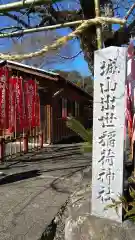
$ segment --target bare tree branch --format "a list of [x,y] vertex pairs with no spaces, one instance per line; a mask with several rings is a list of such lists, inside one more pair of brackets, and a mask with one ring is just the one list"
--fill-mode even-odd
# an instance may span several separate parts
[[3,14],[14,20],[21,24],[23,27],[28,28],[29,28],[29,25],[26,23],[21,19],[17,16],[10,13],[7,13]]
[[36,6],[34,5],[47,4],[51,4],[52,2],[52,0],[25,0],[25,2],[20,0],[19,2],[16,2],[5,4],[0,5],[0,12],[3,13],[11,11],[13,11],[17,10],[31,7],[32,5]]
[[124,18],[127,20],[130,15],[135,8],[135,3],[134,3],[129,10]]
[[82,18],[82,12],[80,11],[75,11],[65,10],[59,11],[61,10],[56,11],[53,7],[54,6],[50,5],[48,6],[43,7],[37,6],[33,8],[35,9],[31,9],[31,12],[36,13],[38,12],[40,15],[42,19],[38,26],[39,27],[40,27],[47,23],[46,22],[47,20],[49,21],[49,25],[52,25],[66,22],[67,21],[72,21],[81,20]]
[[21,30],[22,28],[18,26],[10,26],[6,27],[0,28],[0,34],[2,31],[13,30],[14,28],[14,32],[16,30]]
[[81,54],[82,52],[82,50],[80,51],[76,54],[73,56],[69,57],[65,56],[61,56],[61,55],[57,53],[58,56],[63,59],[70,60],[75,58]]

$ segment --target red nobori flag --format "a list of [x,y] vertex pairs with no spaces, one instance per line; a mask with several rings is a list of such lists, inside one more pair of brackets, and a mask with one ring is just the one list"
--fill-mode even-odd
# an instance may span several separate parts
[[35,113],[36,119],[35,126],[40,126],[40,99],[38,93],[36,96],[35,109]]
[[23,95],[22,80],[23,82],[22,78],[18,78],[17,76],[15,84],[16,92],[16,113],[17,125],[17,129],[18,131],[22,131],[22,130],[24,127],[24,112],[23,99]]
[[11,77],[9,80],[9,115],[9,132],[20,131],[24,128],[24,114],[23,97],[22,80],[22,78],[15,77]]
[[34,80],[30,80],[24,83],[25,97],[26,107],[26,111],[28,122],[28,126],[31,127],[35,127],[36,120],[35,109],[36,98],[37,92],[37,86]]
[[9,125],[8,129],[9,133],[13,133],[15,131],[16,121],[16,112],[15,101],[16,103],[15,96],[16,98],[15,93],[15,85],[16,79],[15,77],[11,77],[9,80],[8,91],[8,101],[9,105],[8,110],[9,121]]
[[8,126],[8,100],[7,102],[8,96],[8,70],[6,66],[1,68],[0,69],[0,129],[6,129]]

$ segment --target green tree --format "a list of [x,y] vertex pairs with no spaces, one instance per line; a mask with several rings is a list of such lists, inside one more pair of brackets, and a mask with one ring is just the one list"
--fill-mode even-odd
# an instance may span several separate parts
[[90,76],[83,76],[77,71],[69,71],[71,72],[65,71],[57,70],[55,71],[61,75],[61,76],[74,83],[78,86],[85,90],[92,95],[93,93],[93,81]]

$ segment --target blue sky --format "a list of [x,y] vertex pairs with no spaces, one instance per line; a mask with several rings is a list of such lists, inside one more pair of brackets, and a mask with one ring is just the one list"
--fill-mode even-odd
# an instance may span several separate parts
[[[76,70],[82,74],[82,75],[86,76],[90,75],[90,74],[87,63],[86,62],[84,59],[83,53],[82,52],[79,56],[71,60],[65,60],[64,63],[57,63],[52,65],[51,67],[52,71],[54,69],[58,69],[68,71]],[[65,1],[58,3],[59,8],[62,9],[69,9],[73,10],[75,9],[79,9],[79,4],[74,0],[65,0]],[[0,39],[0,51],[3,52],[7,52],[9,48],[10,50],[11,52],[12,45],[12,41],[9,39]],[[71,48],[72,54],[73,56],[77,54],[80,50],[80,45],[78,40],[74,40],[73,42],[72,40]],[[6,17],[0,17],[1,19],[0,23],[0,27],[15,25],[13,21],[10,19]],[[57,33],[62,36],[65,35],[66,35],[71,31],[68,29],[61,29],[57,30]],[[1,5],[3,3],[15,2],[14,1],[16,0],[0,0]],[[122,8],[119,14],[122,16],[126,14]],[[113,25],[114,30],[115,29],[117,29],[120,27],[117,25]],[[127,2],[130,2],[130,0],[127,0]],[[46,68],[48,71],[47,67]]]
[[[54,64],[51,66],[49,66],[49,69],[54,70],[52,69],[57,69],[65,71],[70,71],[75,70],[79,72],[83,75],[86,76],[90,75],[90,74],[87,63],[84,59],[83,53],[82,52],[79,56],[71,60],[66,60],[62,63],[57,64],[59,63]],[[7,52],[9,48],[10,52],[11,51],[12,45],[12,41],[9,39],[0,39],[0,51],[3,52]],[[14,25],[15,25],[14,21],[6,17],[0,17],[1,18],[0,25],[1,29],[3,27]],[[70,7],[70,9],[76,9],[78,8],[77,4],[73,4],[73,2],[72,1],[65,1],[65,3],[63,4],[59,4],[59,8],[64,9],[66,9]],[[72,54],[73,56],[77,54],[80,50],[80,45],[78,41],[76,40],[72,42],[71,47]],[[57,30],[58,34],[62,36],[67,35],[70,31],[68,28],[66,29],[61,29]],[[13,1],[9,0],[4,0],[4,3],[14,2]],[[44,67],[48,70],[48,66]],[[71,4],[69,7],[69,3],[71,2]],[[2,0],[0,0],[1,2],[2,4]]]

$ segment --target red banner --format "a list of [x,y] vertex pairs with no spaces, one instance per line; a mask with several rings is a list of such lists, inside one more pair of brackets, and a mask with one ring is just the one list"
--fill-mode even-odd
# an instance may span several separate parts
[[12,78],[8,79],[8,72],[6,68],[1,68],[0,71],[0,128],[3,129],[8,129],[8,133],[13,133],[15,131],[20,132],[24,129],[26,129],[30,127],[32,128],[40,125],[40,101],[39,96],[37,92],[37,86],[35,82],[36,81],[30,80],[24,83],[24,90],[23,87],[23,82],[22,78],[14,77],[10,77]]
[[8,109],[9,121],[9,131],[10,133],[15,131],[22,131],[25,125],[24,120],[24,112],[23,97],[22,80],[22,79],[17,77],[13,77],[9,79],[9,85],[8,89],[9,95],[9,105]]
[[13,77],[9,79],[8,92],[8,101],[9,105],[8,110],[8,115],[9,121],[8,132],[11,133],[15,131],[16,115],[15,100],[15,81],[17,80]]
[[36,109],[36,103],[35,105],[37,98],[37,86],[35,82],[36,81],[30,80],[24,83],[25,94],[26,108],[27,115],[29,128],[30,127],[35,127],[36,125],[36,112],[35,107]]
[[22,131],[22,130],[24,127],[24,113],[23,109],[24,111],[23,99],[23,95],[22,82],[22,78],[16,78],[15,89],[16,87],[16,113],[17,125],[17,129],[18,131]]
[[40,99],[38,94],[36,95],[35,108],[35,113],[36,119],[35,126],[40,126]]
[[7,67],[3,67],[1,68],[0,69],[0,129],[6,129],[8,126],[8,101],[6,101],[6,100],[8,96],[8,71]]

